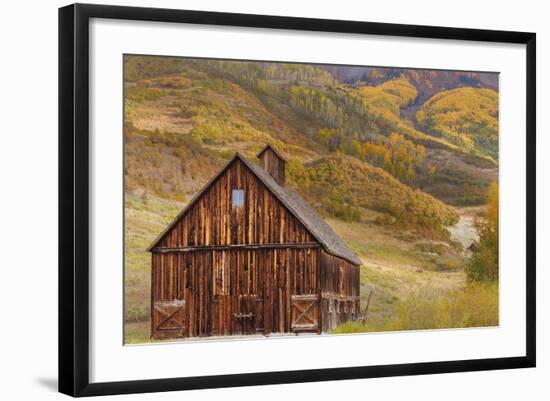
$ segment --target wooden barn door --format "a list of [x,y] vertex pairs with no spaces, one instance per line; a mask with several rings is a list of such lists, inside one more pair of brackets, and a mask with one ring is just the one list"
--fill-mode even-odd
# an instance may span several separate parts
[[256,321],[256,295],[247,295],[241,294],[236,296],[236,300],[237,310],[233,312],[233,317],[236,323],[236,329],[234,334],[238,334],[247,335],[256,333],[255,321]]
[[176,300],[172,301],[163,301],[155,302],[153,308],[153,335],[158,338],[171,337],[179,337],[184,336],[186,327],[185,316],[185,300]]
[[307,294],[305,295],[292,295],[291,300],[291,327],[294,332],[320,332],[319,317],[319,298],[317,294]]
[[[211,279],[211,300],[210,319],[211,335],[219,336],[230,335],[247,335],[256,333],[257,301],[257,295],[249,292],[248,283],[250,279],[245,252],[231,251],[212,252],[212,263],[213,267]],[[257,281],[256,277],[253,281]]]

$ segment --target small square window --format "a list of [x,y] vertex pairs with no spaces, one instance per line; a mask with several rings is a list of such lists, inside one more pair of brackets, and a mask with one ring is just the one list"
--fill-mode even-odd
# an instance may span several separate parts
[[232,205],[234,208],[237,207],[243,207],[244,205],[244,190],[237,189],[233,189],[235,190],[232,190]]

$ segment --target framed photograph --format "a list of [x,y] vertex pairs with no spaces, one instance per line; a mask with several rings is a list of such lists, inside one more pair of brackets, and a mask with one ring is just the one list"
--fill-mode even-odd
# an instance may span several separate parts
[[59,9],[59,391],[74,396],[84,396],[531,367],[535,366],[535,33],[531,33],[223,13],[77,4]]

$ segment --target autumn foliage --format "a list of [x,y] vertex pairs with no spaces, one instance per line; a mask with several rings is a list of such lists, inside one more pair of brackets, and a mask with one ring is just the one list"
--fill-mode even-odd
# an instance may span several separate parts
[[440,92],[429,99],[416,114],[416,118],[419,124],[431,134],[443,137],[449,141],[472,152],[478,152],[498,160],[498,94],[494,91],[489,89],[471,88],[466,87]]
[[481,217],[476,220],[476,228],[479,233],[480,238],[475,250],[469,261],[466,271],[468,280],[484,282],[498,281],[499,275],[499,185],[494,181],[489,188],[486,196],[487,204],[487,212],[485,216]]

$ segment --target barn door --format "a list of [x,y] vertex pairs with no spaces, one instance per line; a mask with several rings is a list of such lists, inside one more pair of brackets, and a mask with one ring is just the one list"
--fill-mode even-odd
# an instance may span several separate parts
[[153,336],[158,338],[184,336],[186,326],[185,323],[185,300],[175,300],[173,301],[165,301],[155,302],[153,308]]
[[251,334],[255,334],[256,330],[255,328],[256,312],[256,295],[249,295],[239,294],[238,297],[238,301],[237,303],[238,307],[236,311],[234,311],[233,315],[236,321],[237,333],[235,334],[241,334],[246,335]]
[[292,313],[291,320],[292,324],[291,327],[294,332],[319,332],[319,297],[315,294],[309,294],[305,295],[293,295],[291,298],[291,309]]

